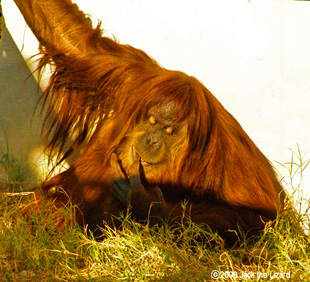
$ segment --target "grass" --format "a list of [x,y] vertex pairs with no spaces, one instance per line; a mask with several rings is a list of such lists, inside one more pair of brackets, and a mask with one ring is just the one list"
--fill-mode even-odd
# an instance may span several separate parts
[[24,163],[14,158],[8,153],[3,154],[0,149],[0,176],[3,172],[2,179],[0,179],[0,187],[4,187],[9,191],[22,191],[24,187],[28,185],[28,179],[29,171]]
[[[31,225],[22,214],[22,207],[35,196],[31,193],[7,193],[8,188],[12,188],[11,183],[5,189],[3,180],[2,186],[6,193],[0,193],[0,281],[214,281],[213,276],[219,275],[217,281],[310,281],[310,251],[309,236],[305,236],[298,225],[309,226],[308,212],[300,213],[297,217],[293,216],[289,209],[274,222],[274,226],[267,225],[263,233],[253,245],[246,241],[241,241],[241,248],[226,249],[220,239],[215,235],[201,229],[193,224],[189,226],[180,226],[177,235],[168,227],[153,228],[142,226],[123,216],[123,230],[104,229],[102,242],[98,242],[89,234],[76,225],[70,225],[61,233],[53,229],[51,222],[39,214],[32,218]],[[293,181],[293,178],[300,177],[309,163],[302,160],[299,149],[288,164],[283,164],[287,169],[294,193],[301,187]],[[196,241],[197,236],[210,236],[218,243],[210,247],[208,242],[203,244]],[[287,275],[287,278],[276,278],[279,276]],[[11,159],[11,164],[16,165],[16,161]]]
[[[28,186],[29,182],[29,169],[25,163],[21,160],[16,159],[10,152],[7,135],[1,125],[1,129],[4,135],[6,143],[6,153],[0,149],[0,193],[5,191],[4,189],[11,192],[18,192],[24,190]],[[1,6],[0,8],[0,14],[1,12]]]

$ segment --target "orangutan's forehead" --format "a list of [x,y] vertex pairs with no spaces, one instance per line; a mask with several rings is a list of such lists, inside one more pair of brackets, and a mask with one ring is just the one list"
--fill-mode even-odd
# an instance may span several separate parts
[[160,116],[161,118],[166,119],[173,119],[173,118],[175,115],[175,103],[173,102],[169,102],[167,103],[163,103],[150,108],[149,112],[148,110],[148,115]]

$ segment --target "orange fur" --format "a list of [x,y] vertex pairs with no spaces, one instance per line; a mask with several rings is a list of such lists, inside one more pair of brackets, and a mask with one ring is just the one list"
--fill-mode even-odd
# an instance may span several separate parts
[[[155,224],[159,224],[158,218],[168,221],[182,221],[185,212],[195,223],[208,225],[231,243],[237,238],[227,230],[240,228],[245,232],[252,234],[262,229],[267,221],[275,219],[282,206],[285,194],[277,180],[271,164],[250,139],[238,123],[224,108],[208,89],[196,79],[181,72],[167,70],[161,67],[144,52],[127,45],[123,45],[103,36],[99,26],[93,29],[89,20],[70,0],[15,0],[27,22],[42,45],[41,69],[47,63],[52,63],[55,67],[48,87],[44,94],[45,102],[49,102],[47,124],[50,120],[48,135],[51,147],[60,151],[67,147],[66,157],[79,146],[84,145],[83,151],[70,168],[44,184],[42,188],[46,194],[54,186],[61,186],[70,197],[71,202],[79,206],[83,223],[92,228],[112,222],[111,218],[127,209],[113,193],[113,185],[117,174],[111,165],[111,154],[117,151],[127,175],[130,167],[129,152],[133,138],[139,134],[139,125],[152,107],[174,104],[174,120],[175,124],[184,124],[183,131],[171,147],[166,163],[154,170],[146,173],[151,188],[133,190],[131,197],[131,211],[133,216],[142,220],[148,219]],[[61,203],[67,201],[64,197],[57,193],[51,196]],[[189,203],[185,211],[180,203],[185,200]],[[158,194],[159,188],[163,197]]]

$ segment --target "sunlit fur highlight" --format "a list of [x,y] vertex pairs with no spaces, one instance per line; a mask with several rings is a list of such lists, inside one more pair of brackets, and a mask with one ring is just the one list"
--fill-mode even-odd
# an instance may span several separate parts
[[[236,235],[227,230],[242,230],[250,235],[262,229],[268,221],[275,219],[283,204],[285,195],[269,162],[250,139],[237,122],[203,84],[196,79],[181,72],[164,69],[143,51],[117,42],[104,36],[99,24],[96,28],[92,27],[91,21],[69,0],[14,0],[41,44],[41,58],[39,69],[44,69],[45,64],[52,64],[53,72],[48,86],[43,96],[47,110],[46,126],[48,146],[67,157],[78,150],[82,152],[76,159],[68,170],[56,176],[42,185],[45,195],[60,202],[66,202],[68,198],[58,193],[49,196],[48,191],[55,186],[61,186],[69,196],[74,205],[78,205],[80,213],[77,217],[78,223],[87,225],[91,228],[111,222],[111,215],[116,216],[125,209],[113,192],[115,187],[116,174],[111,165],[111,155],[116,152],[120,158],[127,174],[129,169],[128,150],[130,150],[137,127],[154,106],[175,105],[173,118],[176,123],[185,124],[186,134],[178,139],[172,147],[162,168],[147,173],[151,185],[159,187],[163,194],[164,200],[153,206],[158,199],[143,189],[133,191],[131,202],[131,214],[139,219],[148,219],[154,224],[159,224],[158,218],[168,221],[183,222],[184,214],[196,223],[208,225],[231,243],[235,243]],[[185,210],[180,206],[185,199],[189,204]]]

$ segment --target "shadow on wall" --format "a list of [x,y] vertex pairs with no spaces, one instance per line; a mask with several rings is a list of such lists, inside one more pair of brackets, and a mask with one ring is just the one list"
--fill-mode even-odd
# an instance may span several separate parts
[[0,3],[0,48],[1,46],[2,38],[2,34],[3,22],[4,20],[2,11],[1,2]]
[[18,162],[26,164],[30,173],[30,179],[35,179],[33,163],[29,160],[33,151],[40,147],[42,119],[40,116],[41,105],[37,105],[41,92],[35,79],[28,68],[24,60],[6,27],[3,27],[3,34],[2,45],[0,51],[0,178],[9,178],[7,170],[5,166],[9,160],[18,160]]

